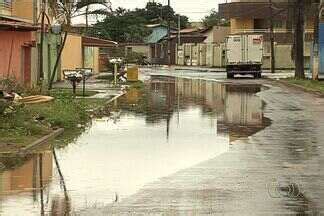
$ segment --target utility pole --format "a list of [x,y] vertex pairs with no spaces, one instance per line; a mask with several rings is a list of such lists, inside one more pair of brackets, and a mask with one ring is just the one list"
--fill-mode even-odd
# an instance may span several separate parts
[[[88,33],[89,20],[88,20],[89,6],[86,6],[86,12],[85,17],[86,21],[85,19],[86,23],[86,33]],[[82,32],[83,34],[85,33],[83,32]]]
[[178,15],[178,46],[180,46],[181,42],[181,17],[182,16]]
[[38,78],[37,80],[39,85],[42,79],[43,81],[44,76],[43,67],[43,51],[44,43],[45,25],[45,8],[46,8],[45,4],[45,0],[42,0],[41,11],[41,28],[40,41],[39,58],[39,68]]
[[319,25],[321,13],[320,12],[320,2],[318,7],[316,7],[316,8],[314,24],[314,36],[312,58],[312,79],[314,80],[318,80],[319,72]]
[[305,77],[304,70],[304,0],[298,0],[295,4],[295,34],[294,32],[295,40],[295,78],[302,79],[306,78]]
[[275,73],[275,56],[274,39],[274,32],[273,9],[272,0],[269,0],[270,18],[270,44],[271,48],[270,53],[270,63],[271,73]]
[[170,12],[171,5],[170,0],[168,0],[168,17],[167,15],[168,23],[168,65],[170,68],[171,64],[171,27]]

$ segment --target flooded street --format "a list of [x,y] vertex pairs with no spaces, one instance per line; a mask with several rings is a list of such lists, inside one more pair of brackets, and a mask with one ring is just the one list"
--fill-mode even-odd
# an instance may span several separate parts
[[[120,212],[129,212],[125,206],[134,197],[141,200],[144,205],[150,199],[154,204],[159,198],[169,196],[170,200],[161,202],[158,206],[163,209],[167,201],[176,203],[177,196],[181,194],[174,194],[171,190],[156,192],[147,196],[152,186],[167,180],[169,176],[180,174],[229,152],[234,141],[245,140],[270,125],[270,120],[264,117],[263,110],[265,104],[257,94],[264,88],[259,84],[243,85],[227,84],[211,81],[161,76],[152,76],[150,80],[146,81],[145,89],[132,89],[125,95],[113,102],[110,106],[113,111],[110,116],[99,119],[94,119],[88,129],[72,142],[55,149],[45,148],[25,156],[0,155],[0,215],[36,215],[54,213],[61,215],[72,212],[78,214],[91,209],[109,208],[117,203],[122,206]],[[172,180],[171,185],[179,185],[178,189],[186,187],[186,180],[200,182],[200,172]],[[189,191],[181,195],[184,204],[194,196],[204,196],[203,200],[215,197],[213,190],[194,195]],[[143,204],[132,204],[139,207]],[[145,210],[151,208],[142,206]]]

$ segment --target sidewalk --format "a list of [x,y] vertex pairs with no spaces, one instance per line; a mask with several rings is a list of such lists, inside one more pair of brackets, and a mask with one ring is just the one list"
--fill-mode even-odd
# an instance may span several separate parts
[[[91,91],[96,91],[99,93],[95,95],[88,98],[111,98],[118,95],[122,94],[124,92],[124,88],[121,86],[115,86],[107,81],[108,80],[100,80],[96,79],[96,75],[92,77],[86,81],[86,88],[85,86],[86,91],[90,90]],[[71,84],[68,80],[63,80],[65,81],[58,82],[53,85],[54,90],[55,89],[72,89],[72,85]],[[81,89],[83,88],[83,84],[82,82],[77,85],[77,89]]]

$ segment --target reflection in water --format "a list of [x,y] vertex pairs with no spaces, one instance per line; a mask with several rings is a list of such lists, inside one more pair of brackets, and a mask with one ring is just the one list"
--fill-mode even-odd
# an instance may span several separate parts
[[[9,165],[15,163],[15,161],[19,160],[19,156],[13,157],[1,157],[1,160],[5,167],[12,167],[4,170],[0,172],[1,179],[0,186],[0,193],[3,195],[8,195],[23,192],[31,191],[34,193],[34,197],[36,200],[36,195],[35,193],[37,189],[41,188],[42,185],[47,185],[51,179],[52,173],[52,156],[51,152],[43,152],[45,153],[31,155],[27,157],[24,163],[17,167],[13,167]],[[42,182],[40,178],[40,177],[42,177]]]
[[[164,77],[152,77],[145,89],[131,89],[125,96],[120,98],[111,105],[112,115],[102,119],[97,119],[92,122],[91,127],[78,138],[73,145],[68,145],[63,148],[32,154],[22,159],[20,163],[14,162],[20,157],[14,157],[9,160],[1,157],[1,161],[7,161],[5,170],[0,172],[0,215],[37,215],[41,214],[64,215],[69,213],[72,209],[76,211],[89,207],[104,205],[121,200],[135,193],[146,185],[180,170],[188,168],[219,155],[229,150],[230,141],[251,135],[262,129],[268,124],[262,113],[262,102],[255,94],[260,90],[262,86],[231,86],[211,81]],[[15,163],[17,166],[7,166]],[[56,168],[53,172],[54,163]]]
[[[33,204],[30,208],[31,213],[45,215],[44,198],[44,190],[49,184],[51,180],[53,169],[52,171],[53,163],[51,151],[44,151],[46,152],[32,154],[27,156],[21,156],[17,155],[13,156],[0,156],[1,163],[4,165],[4,170],[0,171],[0,215],[26,215],[25,209],[17,208],[16,203],[18,202],[17,197],[24,197],[28,193],[29,202]],[[36,209],[33,205],[37,205]]]
[[[147,123],[159,123],[163,118],[166,122],[167,137],[169,129],[169,122],[173,115],[179,116],[179,112],[190,109],[195,106],[199,106],[200,111],[202,115],[213,117],[216,120],[218,133],[228,134],[231,141],[241,138],[247,137],[261,130],[266,126],[270,124],[269,120],[263,116],[263,103],[256,94],[261,90],[261,85],[233,85],[220,83],[212,81],[197,79],[191,79],[168,77],[153,76],[150,85],[149,89],[146,93],[148,100],[148,105],[145,107],[139,106],[136,111],[141,112],[145,114]],[[125,97],[120,99],[119,103],[121,104],[123,109],[129,110],[128,104],[130,104],[129,98]],[[134,93],[140,90],[133,89]]]
[[[63,177],[60,181],[64,192],[64,197],[56,195],[52,197],[50,193],[50,185],[53,175],[53,160],[56,164],[58,173],[61,173],[59,165],[54,151],[49,151],[37,152],[25,156],[17,155],[1,156],[0,159],[4,169],[0,173],[0,202],[1,200],[0,211],[0,215],[47,215],[51,212],[51,215],[66,215],[70,212],[68,196]],[[31,209],[17,208],[17,203],[23,204],[22,206],[28,206]],[[16,166],[12,166],[16,163]]]

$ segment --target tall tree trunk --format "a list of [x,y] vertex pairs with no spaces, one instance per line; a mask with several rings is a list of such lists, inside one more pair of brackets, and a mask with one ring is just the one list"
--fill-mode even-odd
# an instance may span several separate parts
[[320,12],[319,7],[316,7],[315,17],[314,24],[314,35],[313,46],[313,50],[312,57],[313,55],[312,62],[312,79],[314,80],[318,80],[319,70],[319,22]]
[[60,49],[54,66],[51,76],[48,87],[48,90],[51,90],[52,88],[55,77],[57,70],[62,54],[63,50],[65,46],[68,34],[68,31],[67,31],[63,33],[65,34],[64,35],[62,43],[60,47]]
[[44,5],[42,5],[41,24],[40,44],[39,55],[39,72],[37,78],[37,84],[41,84],[41,80],[44,78],[43,63],[44,59],[43,58],[43,51],[44,43],[45,25],[45,12]]
[[302,79],[306,78],[305,77],[304,68],[304,10],[304,0],[298,0],[295,4],[295,12],[296,10],[295,17],[296,18],[295,25],[295,74],[295,78]]
[[270,33],[270,54],[271,52],[270,59],[270,67],[271,73],[275,73],[275,57],[274,36],[274,31],[273,8],[272,0],[269,0],[270,14],[270,27],[269,25]]

